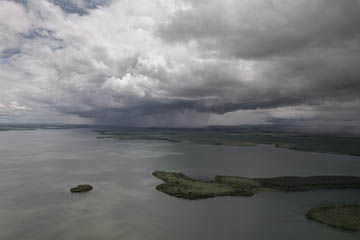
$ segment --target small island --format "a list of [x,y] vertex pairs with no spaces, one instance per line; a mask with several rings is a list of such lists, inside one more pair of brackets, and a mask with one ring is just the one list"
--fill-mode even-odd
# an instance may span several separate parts
[[305,216],[310,220],[325,224],[332,227],[350,231],[360,231],[360,205],[354,204],[339,204],[335,205],[324,205],[315,207],[308,210]]
[[71,188],[70,191],[72,193],[83,193],[91,191],[94,188],[91,185],[87,184],[82,184],[80,185],[79,185],[76,187]]
[[158,185],[156,189],[169,195],[179,198],[193,200],[210,198],[224,196],[238,196],[249,197],[266,190],[274,190],[290,192],[297,191],[307,191],[321,189],[344,189],[348,188],[355,189],[360,189],[360,177],[344,176],[323,176],[301,177],[294,177],[290,176],[270,178],[250,178],[227,176],[216,176],[212,181],[204,181],[191,178],[182,173],[159,171],[156,171],[152,174],[166,183]]

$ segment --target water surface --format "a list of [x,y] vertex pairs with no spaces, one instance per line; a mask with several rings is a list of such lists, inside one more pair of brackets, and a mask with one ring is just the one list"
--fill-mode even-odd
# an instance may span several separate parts
[[[235,147],[171,143],[160,141],[125,141],[96,139],[97,134],[89,130],[45,130],[0,132],[0,239],[9,240],[29,239],[34,240],[95,240],[132,239],[161,240],[206,239],[283,240],[323,239],[332,240],[360,239],[360,234],[337,230],[305,219],[304,214],[307,209],[318,204],[337,203],[360,203],[360,190],[344,190],[318,191],[299,193],[265,192],[249,198],[237,197],[226,197],[194,201],[183,200],[168,196],[155,190],[155,186],[161,182],[150,174],[155,170],[169,170],[180,171],[193,177],[207,179],[217,175],[235,175],[247,177],[266,177],[290,175],[302,176],[317,175],[347,175],[360,176],[360,157],[356,157],[294,151],[265,145],[254,147]],[[69,194],[69,188],[82,183],[91,183],[95,190],[86,194],[73,195]]]

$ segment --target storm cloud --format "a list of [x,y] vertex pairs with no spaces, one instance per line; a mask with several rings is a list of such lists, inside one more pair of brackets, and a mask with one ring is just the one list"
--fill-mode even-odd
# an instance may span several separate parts
[[316,124],[322,121],[336,125],[358,125],[360,121],[360,27],[360,0],[337,1],[333,0],[300,1],[230,0],[131,0],[95,0],[91,1],[69,0],[16,1],[0,1],[0,82],[4,93],[0,97],[0,116],[2,120],[15,119],[19,121],[52,121],[57,118],[66,121],[90,121],[123,125],[194,126],[212,124],[273,123]]

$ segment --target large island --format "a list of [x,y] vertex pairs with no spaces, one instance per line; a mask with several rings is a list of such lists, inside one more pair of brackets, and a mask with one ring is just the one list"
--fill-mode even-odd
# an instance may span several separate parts
[[345,230],[352,231],[360,231],[360,205],[354,204],[337,204],[333,205],[323,205],[312,208],[307,211],[306,216],[310,220],[311,220],[328,225],[328,226]]
[[301,177],[294,177],[290,176],[270,178],[250,178],[227,176],[216,176],[212,181],[203,181],[191,178],[182,173],[159,171],[156,171],[152,174],[166,183],[158,185],[156,189],[169,195],[184,199],[194,200],[199,199],[203,199],[222,196],[252,196],[259,192],[266,190],[276,190],[289,192],[296,191],[307,191],[321,189],[344,189],[348,188],[355,189],[360,189],[360,177],[344,176],[323,176]]

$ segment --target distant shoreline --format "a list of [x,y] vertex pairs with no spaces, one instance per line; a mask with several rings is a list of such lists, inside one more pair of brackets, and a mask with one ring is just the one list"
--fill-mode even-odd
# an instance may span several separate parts
[[291,133],[275,132],[254,132],[248,131],[241,133],[229,133],[229,129],[225,132],[218,130],[215,131],[210,129],[200,130],[193,129],[175,130],[170,133],[161,129],[139,129],[135,130],[96,130],[100,134],[99,139],[138,140],[160,140],[177,143],[184,143],[205,144],[217,146],[256,146],[260,144],[268,145],[272,145],[276,147],[298,151],[310,152],[356,156],[360,156],[360,137],[349,137],[318,135],[308,135]]
[[51,125],[41,124],[19,125],[15,124],[13,125],[0,125],[0,131],[25,131],[41,129],[48,130],[77,129],[84,128],[91,129],[99,134],[98,139],[138,140],[154,140],[165,141],[175,143],[185,143],[204,144],[218,146],[232,146],[245,147],[256,146],[261,144],[268,145],[272,145],[276,147],[298,151],[355,156],[360,157],[360,136],[344,136],[330,135],[308,134],[282,131],[281,129],[277,130],[272,127],[268,129],[264,127],[260,129],[256,128],[222,128],[218,127],[214,128],[134,128],[109,129],[105,130],[99,126],[89,125]]

